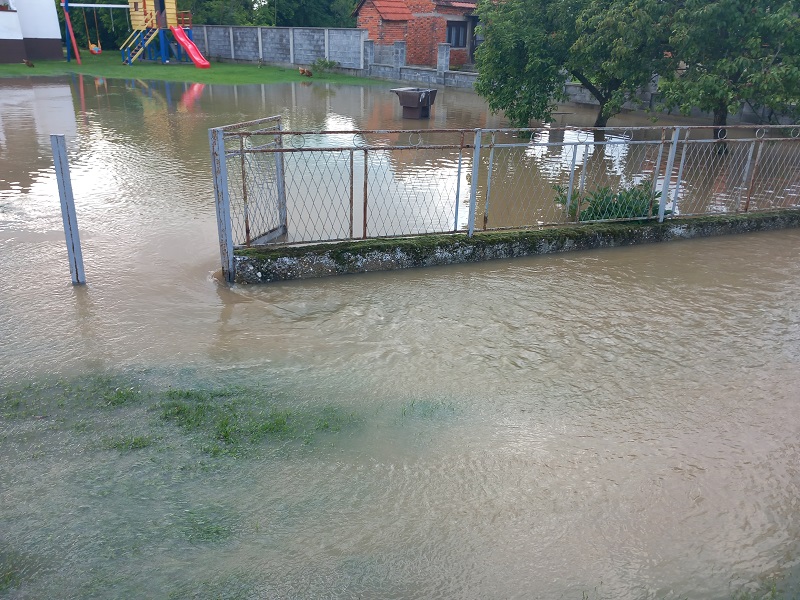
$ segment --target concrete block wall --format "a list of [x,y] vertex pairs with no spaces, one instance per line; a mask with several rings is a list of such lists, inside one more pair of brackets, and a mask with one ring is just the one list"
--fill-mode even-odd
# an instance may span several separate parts
[[374,57],[373,59],[374,63],[382,65],[394,65],[394,45],[380,45],[376,44],[374,47]]
[[263,57],[263,62],[281,64],[285,64],[292,63],[291,54],[291,29],[287,28],[261,28]]
[[364,50],[363,49],[367,34],[365,31],[356,29],[328,29],[328,59],[338,62],[341,68],[358,69],[363,69],[365,65],[363,61]]
[[364,52],[367,32],[359,29],[293,28],[210,26],[196,25],[193,34],[196,44],[209,59],[214,59],[283,64],[309,65],[319,58],[336,61],[341,68],[360,70],[365,69]]
[[259,32],[257,27],[233,27],[232,30],[235,59],[240,60],[258,62],[260,57],[259,42]]
[[301,65],[309,65],[319,58],[326,58],[326,31],[322,29],[298,29],[294,28],[292,32],[294,39],[293,45],[294,49],[293,59],[293,63]]

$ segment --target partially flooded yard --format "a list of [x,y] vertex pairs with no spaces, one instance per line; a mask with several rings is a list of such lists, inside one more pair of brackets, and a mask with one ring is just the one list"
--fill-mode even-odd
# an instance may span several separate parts
[[[180,85],[143,91],[141,84],[85,81],[81,97],[75,80],[41,87],[3,82],[3,92],[30,93],[31,102],[4,111],[0,192],[0,266],[6,275],[0,300],[0,598],[476,598],[711,599],[794,598],[800,591],[800,287],[800,232],[795,230],[556,256],[242,288],[221,286],[212,275],[219,265],[205,128],[279,112],[309,128],[328,118],[362,127],[395,123],[394,101],[373,88],[327,89],[293,87],[206,90],[192,106],[165,100],[182,96]],[[71,288],[46,137],[59,126],[68,134],[88,286]],[[469,98],[449,105],[446,93],[436,101],[448,126],[467,126],[484,118]]]

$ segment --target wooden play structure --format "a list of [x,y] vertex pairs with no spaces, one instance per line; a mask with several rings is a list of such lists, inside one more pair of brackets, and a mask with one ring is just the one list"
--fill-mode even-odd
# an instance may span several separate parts
[[[171,57],[179,62],[190,60],[199,68],[209,68],[210,64],[202,54],[192,40],[192,20],[190,11],[177,11],[176,0],[128,0],[128,4],[77,4],[64,0],[63,6],[67,30],[76,59],[80,65],[80,57],[69,13],[70,8],[119,8],[129,11],[129,20],[132,31],[120,48],[123,63],[129,65],[138,60],[160,61],[163,65],[169,63]],[[90,44],[90,53],[100,53],[99,35],[95,29],[97,44]],[[67,43],[67,60],[71,59]],[[87,38],[89,34],[87,25]]]

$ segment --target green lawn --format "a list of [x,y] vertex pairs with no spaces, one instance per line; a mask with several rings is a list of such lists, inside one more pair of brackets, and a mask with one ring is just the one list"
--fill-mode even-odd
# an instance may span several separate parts
[[[81,54],[82,65],[78,65],[76,61],[37,61],[32,69],[24,64],[0,64],[0,78],[8,77],[53,76],[76,73],[109,78],[142,79],[232,85],[236,84],[281,83],[300,80],[309,81],[294,69],[263,65],[219,63],[212,63],[211,69],[198,69],[192,64],[168,64],[136,62],[130,66],[122,64],[119,51],[109,50],[100,55],[92,55],[86,51]],[[372,83],[380,83],[376,80],[333,73],[315,73],[311,81],[364,85]]]

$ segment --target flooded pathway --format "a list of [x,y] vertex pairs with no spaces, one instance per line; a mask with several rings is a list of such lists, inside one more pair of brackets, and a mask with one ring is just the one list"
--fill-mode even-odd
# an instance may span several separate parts
[[[83,80],[76,80],[0,81],[0,266],[5,275],[0,302],[0,597],[471,598],[725,599],[772,584],[797,593],[800,582],[800,232],[794,231],[245,288],[219,286],[212,276],[219,263],[208,164],[207,127],[280,112],[297,128],[404,126],[389,87],[249,86],[195,90],[176,84]],[[48,134],[67,134],[88,285],[70,287]],[[472,95],[444,90],[430,127],[487,126],[483,104]]]

